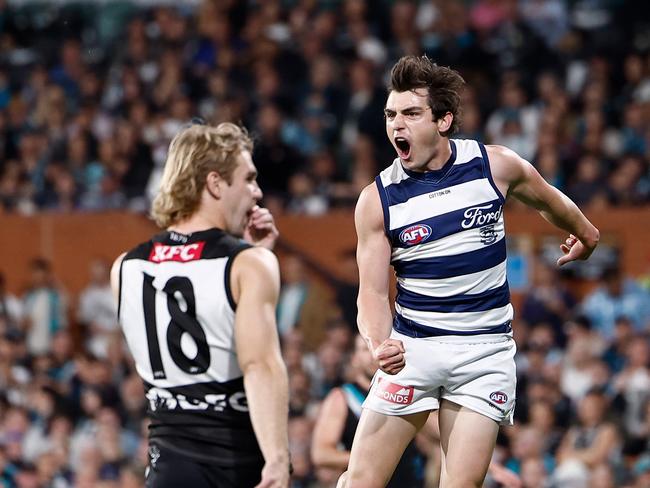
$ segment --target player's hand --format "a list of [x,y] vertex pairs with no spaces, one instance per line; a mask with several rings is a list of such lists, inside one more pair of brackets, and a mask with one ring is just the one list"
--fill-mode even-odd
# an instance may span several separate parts
[[385,340],[377,347],[372,351],[373,357],[378,363],[381,370],[388,374],[392,375],[396,374],[404,368],[405,364],[405,349],[402,341],[390,338]]
[[251,244],[261,246],[266,248],[272,250],[280,233],[275,225],[273,216],[269,210],[256,205],[253,209],[247,226],[244,232],[244,239]]
[[586,260],[591,255],[595,248],[596,247],[588,247],[574,235],[571,234],[560,247],[564,255],[557,260],[557,265],[561,266],[569,262],[577,260]]
[[277,462],[265,463],[262,473],[262,477],[260,483],[254,488],[289,488],[290,471],[288,461],[283,462]]

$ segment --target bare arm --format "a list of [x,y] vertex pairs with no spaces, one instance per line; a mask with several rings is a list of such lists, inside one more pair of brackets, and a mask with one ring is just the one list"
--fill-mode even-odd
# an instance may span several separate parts
[[558,458],[558,463],[562,463],[568,459],[572,453],[572,446],[575,442],[576,435],[575,428],[570,428],[564,435],[557,450],[556,455],[557,460]]
[[611,451],[617,444],[617,434],[615,429],[611,423],[603,426],[590,446],[582,449],[575,449],[569,446],[564,453],[567,459],[571,458],[578,459],[588,466],[592,468],[606,461]]
[[340,470],[347,469],[350,456],[350,451],[338,449],[338,445],[341,440],[345,426],[345,422],[348,414],[347,405],[343,391],[339,388],[335,388],[328,395],[323,402],[314,428],[311,449],[311,454],[314,465],[318,468],[332,468]]
[[111,286],[116,304],[119,303],[119,296],[120,276],[120,272],[121,264],[126,253],[122,253],[114,262],[111,269],[110,276]]
[[355,225],[358,239],[357,250],[357,260],[359,271],[358,315],[357,319],[359,331],[366,341],[381,369],[390,374],[394,374],[403,368],[403,347],[400,341],[389,339],[392,323],[392,314],[389,299],[391,246],[384,232],[382,207],[376,185],[371,184],[362,191],[355,210]]
[[491,168],[493,176],[498,187],[505,193],[512,195],[524,203],[538,210],[545,219],[557,227],[572,234],[561,247],[565,255],[558,260],[558,266],[574,260],[583,260],[589,257],[598,243],[600,235],[598,229],[587,219],[574,202],[556,188],[546,182],[533,166],[512,151],[502,146],[488,146],[487,150],[489,154]]
[[237,304],[235,324],[235,337],[238,360],[244,375],[244,383],[254,430],[265,460],[261,486],[287,487],[289,478],[288,437],[288,385],[287,372],[281,356],[275,318],[275,313],[280,285],[278,264],[275,256],[265,248],[255,247],[242,252],[233,263],[231,279],[234,297]]

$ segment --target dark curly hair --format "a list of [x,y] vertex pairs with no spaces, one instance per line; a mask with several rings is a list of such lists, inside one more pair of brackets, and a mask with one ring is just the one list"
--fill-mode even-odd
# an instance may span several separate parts
[[457,132],[460,126],[460,92],[465,84],[464,80],[458,72],[448,67],[439,66],[430,60],[426,55],[422,56],[409,55],[399,59],[392,69],[389,87],[389,91],[403,92],[423,88],[428,88],[428,101],[435,121],[449,112],[454,116],[450,128],[440,135],[448,137]]

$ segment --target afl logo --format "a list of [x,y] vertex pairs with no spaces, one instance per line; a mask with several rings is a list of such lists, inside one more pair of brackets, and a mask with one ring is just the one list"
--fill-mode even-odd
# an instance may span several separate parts
[[423,224],[418,224],[409,227],[405,229],[400,233],[399,237],[400,241],[408,246],[416,245],[426,240],[430,237],[432,231],[430,226]]
[[506,403],[508,399],[506,393],[499,391],[495,391],[497,392],[492,392],[490,395],[490,399],[497,404],[502,405]]

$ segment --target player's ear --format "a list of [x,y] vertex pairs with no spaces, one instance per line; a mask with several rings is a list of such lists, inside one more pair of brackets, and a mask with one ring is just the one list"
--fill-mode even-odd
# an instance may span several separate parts
[[447,112],[442,116],[437,119],[438,131],[442,133],[448,131],[451,126],[452,125],[454,116],[451,112]]
[[210,171],[206,177],[206,190],[216,199],[221,199],[222,189],[223,185],[226,183],[222,176],[216,171]]

